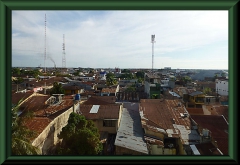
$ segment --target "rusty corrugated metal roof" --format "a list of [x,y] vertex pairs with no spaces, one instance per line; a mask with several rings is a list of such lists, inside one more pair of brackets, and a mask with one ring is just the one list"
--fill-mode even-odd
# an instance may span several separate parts
[[32,90],[31,92],[21,93],[13,93],[12,96],[12,103],[15,104],[17,104],[22,98],[22,102],[23,101],[33,94],[34,93]]
[[[184,106],[181,103],[180,105],[178,100],[155,99],[142,99],[140,102],[140,109],[139,107],[141,118],[143,128],[152,130],[152,131],[156,132],[160,132],[168,136],[169,137],[181,137],[183,144],[188,144],[189,142],[189,134],[191,134],[191,124],[188,113]],[[186,116],[183,115],[185,114]]]
[[213,115],[191,115],[191,117],[198,125],[211,131],[211,136],[217,141],[218,147],[224,155],[228,155],[228,124],[225,120],[223,116]]

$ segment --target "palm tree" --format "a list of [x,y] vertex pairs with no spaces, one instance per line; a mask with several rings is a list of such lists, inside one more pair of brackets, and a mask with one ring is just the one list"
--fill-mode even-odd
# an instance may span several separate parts
[[28,115],[24,117],[19,117],[18,114],[18,110],[20,105],[22,101],[20,100],[18,104],[17,105],[12,107],[11,115],[12,115],[12,155],[39,155],[40,153],[39,149],[37,147],[33,146],[32,146],[30,138],[31,137],[36,133],[30,130],[24,125],[24,122],[27,118],[28,120],[30,116]]
[[18,85],[22,83],[24,81],[23,78],[20,77],[13,80],[13,81],[17,86],[17,93],[18,91]]

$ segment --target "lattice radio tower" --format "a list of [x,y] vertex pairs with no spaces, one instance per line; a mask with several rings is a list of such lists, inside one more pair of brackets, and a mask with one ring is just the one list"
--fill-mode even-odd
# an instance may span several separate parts
[[[45,65],[46,61],[46,13],[45,15],[45,45],[44,58],[44,65],[45,71],[44,71],[46,75],[46,63]],[[44,90],[44,94],[46,94],[46,81],[44,78],[44,83],[45,85]]]
[[63,49],[62,62],[62,68],[66,68],[66,63],[65,50],[65,37],[63,33]]
[[155,34],[153,35],[151,35],[152,51],[152,73],[153,75],[153,71],[154,59],[154,43],[156,42],[155,39]]

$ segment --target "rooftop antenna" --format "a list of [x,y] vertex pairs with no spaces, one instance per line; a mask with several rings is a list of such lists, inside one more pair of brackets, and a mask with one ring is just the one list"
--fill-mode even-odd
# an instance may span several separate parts
[[63,50],[62,63],[62,68],[66,68],[66,63],[65,50],[65,37],[63,33]]
[[154,59],[154,43],[156,42],[155,39],[155,34],[153,35],[151,35],[152,51],[152,73],[153,75],[153,71]]

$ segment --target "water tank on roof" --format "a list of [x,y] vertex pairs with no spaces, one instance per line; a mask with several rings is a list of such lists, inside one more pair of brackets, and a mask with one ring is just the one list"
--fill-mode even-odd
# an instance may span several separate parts
[[76,94],[75,96],[75,100],[78,100],[79,102],[80,98],[80,94]]

